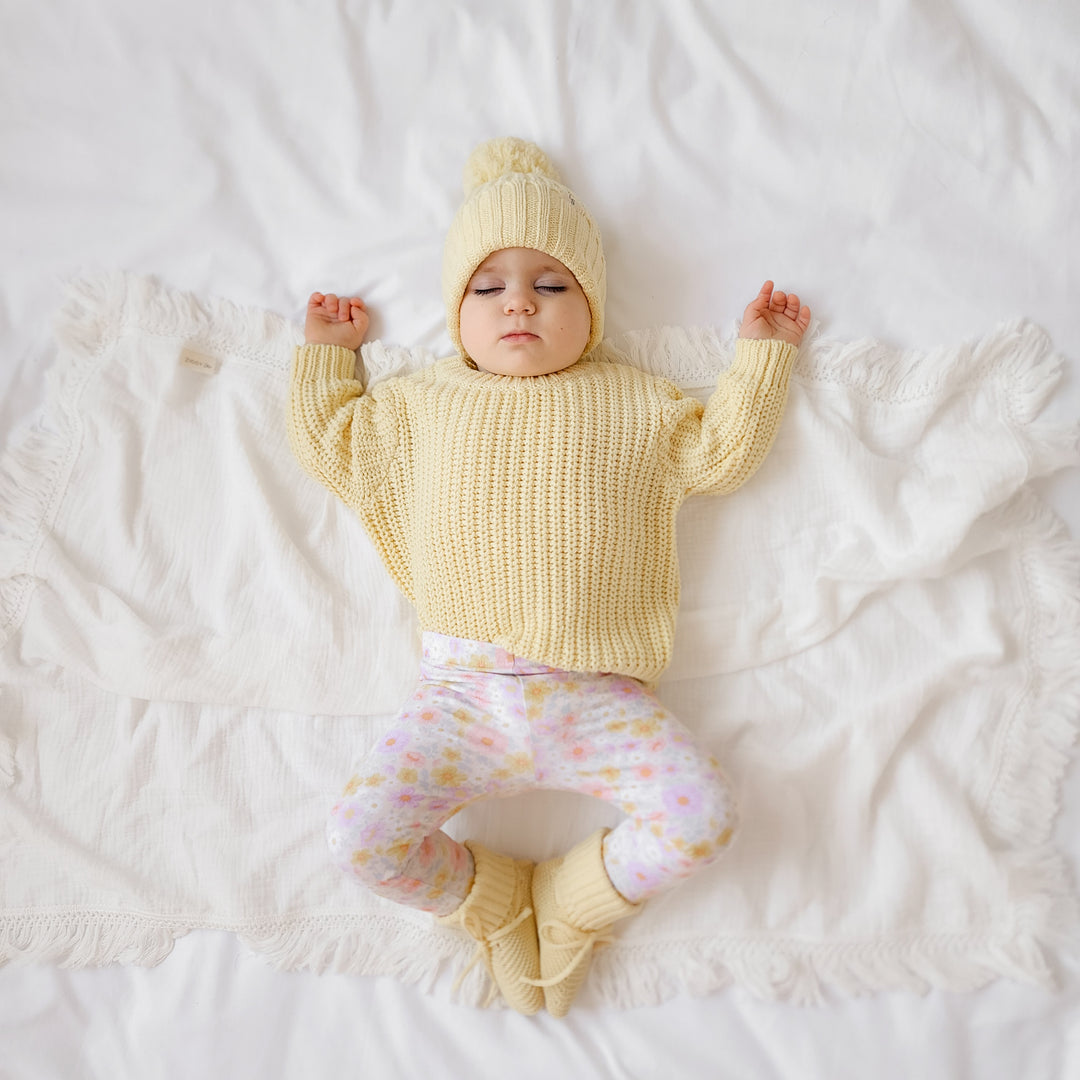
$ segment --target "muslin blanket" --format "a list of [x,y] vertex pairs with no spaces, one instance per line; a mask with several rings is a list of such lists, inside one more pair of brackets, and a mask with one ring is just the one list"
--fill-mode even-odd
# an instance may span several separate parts
[[[918,353],[812,338],[801,351],[779,439],[759,474],[733,496],[689,499],[678,519],[683,594],[673,662],[659,688],[663,699],[723,761],[740,799],[743,826],[727,858],[684,886],[649,903],[596,958],[584,997],[628,1007],[736,982],[760,994],[813,1002],[830,990],[972,988],[998,976],[1050,981],[1047,951],[1076,929],[1074,895],[1050,833],[1080,706],[1080,553],[1030,482],[1078,461],[1076,430],[1039,419],[1061,369],[1041,329],[1023,322],[1000,326],[979,342]],[[9,448],[0,475],[0,955],[75,964],[160,963],[178,936],[198,927],[231,930],[281,967],[391,974],[429,986],[471,954],[471,941],[361,889],[329,865],[322,836],[325,817],[357,758],[389,727],[419,668],[416,621],[351,512],[301,472],[287,448],[283,411],[295,326],[271,314],[173,293],[141,277],[104,275],[73,283],[57,324],[57,355],[42,415]],[[447,828],[518,855],[540,858],[560,851],[617,812],[581,796],[542,792],[467,808]],[[602,346],[705,397],[733,352],[732,331],[665,329],[628,334]],[[370,380],[417,369],[434,357],[371,343],[361,353]],[[470,1001],[484,992],[479,967],[461,989]]]

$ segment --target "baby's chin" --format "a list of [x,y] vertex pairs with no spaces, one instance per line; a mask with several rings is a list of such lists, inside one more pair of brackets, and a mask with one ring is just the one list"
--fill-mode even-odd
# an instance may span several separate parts
[[532,377],[556,373],[572,367],[579,358],[569,361],[559,358],[550,358],[531,356],[524,354],[519,355],[473,358],[474,362],[479,370],[493,374]]

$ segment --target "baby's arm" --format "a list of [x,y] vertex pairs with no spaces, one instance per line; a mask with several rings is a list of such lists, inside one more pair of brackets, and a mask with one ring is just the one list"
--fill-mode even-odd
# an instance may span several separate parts
[[355,297],[339,298],[332,294],[313,293],[308,301],[305,325],[305,345],[296,349],[288,398],[288,433],[293,452],[306,471],[354,506],[368,499],[384,477],[396,440],[394,395],[367,393],[356,372],[358,350],[370,321],[362,300]]
[[778,339],[798,347],[811,319],[810,307],[801,305],[797,294],[787,294],[778,290],[774,291],[774,283],[770,280],[765,282],[757,297],[746,307],[739,337],[762,340]]
[[356,350],[362,343],[370,321],[363,302],[359,297],[339,297],[334,294],[323,294],[316,292],[309,298],[305,323],[305,343],[310,344],[334,345]]
[[790,374],[797,350],[811,319],[810,307],[800,303],[798,296],[774,290],[774,282],[766,281],[756,298],[746,308],[734,359],[705,405],[678,394],[672,438],[672,477],[682,493],[734,491],[754,473],[770,449],[782,416]]

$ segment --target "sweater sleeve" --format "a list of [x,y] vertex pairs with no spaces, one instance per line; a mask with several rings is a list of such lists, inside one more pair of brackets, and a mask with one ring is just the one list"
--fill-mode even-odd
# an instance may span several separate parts
[[382,482],[395,456],[398,443],[398,416],[390,380],[379,384],[375,393],[365,393],[362,382],[355,378],[356,353],[338,346],[307,345],[296,348],[287,403],[287,426],[290,445],[302,468],[349,504],[357,506],[369,500]]
[[737,341],[735,358],[706,403],[678,395],[672,403],[670,442],[672,480],[684,494],[732,492],[749,479],[764,459],[776,436],[786,400],[790,374],[797,352],[796,347],[777,340],[757,340],[741,338]]

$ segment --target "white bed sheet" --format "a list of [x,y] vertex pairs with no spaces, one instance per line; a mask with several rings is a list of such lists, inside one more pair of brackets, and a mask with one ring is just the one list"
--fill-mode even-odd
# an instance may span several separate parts
[[[543,144],[600,221],[609,259],[609,330],[729,322],[768,275],[805,296],[829,337],[878,337],[907,348],[977,337],[1000,320],[1024,314],[1045,327],[1070,364],[1053,415],[1080,416],[1078,127],[1080,11],[1072,0],[889,2],[779,0],[768,7],[714,2],[406,3],[74,2],[45,1],[3,12],[0,56],[0,439],[37,408],[51,351],[49,323],[64,278],[90,268],[155,274],[167,285],[298,315],[312,288],[360,291],[375,312],[374,336],[439,349],[445,346],[437,276],[442,236],[460,197],[459,172],[469,147],[492,134],[521,134]],[[371,1076],[597,1076],[1054,1078],[1080,1075],[1080,963],[1065,950],[1055,960],[1063,984],[1057,994],[1000,981],[975,994],[888,994],[811,1009],[757,1001],[738,990],[621,1013],[583,1004],[564,1021],[476,1011],[450,1003],[445,979],[431,995],[390,980],[278,973],[227,935],[202,931],[182,940],[161,967],[70,971],[41,966],[0,968],[0,1077],[320,1076],[348,1068]],[[1080,774],[1071,768],[1057,838],[1075,873],[1080,864]],[[1080,481],[1075,472],[1042,484],[1047,496],[1080,537]]]

